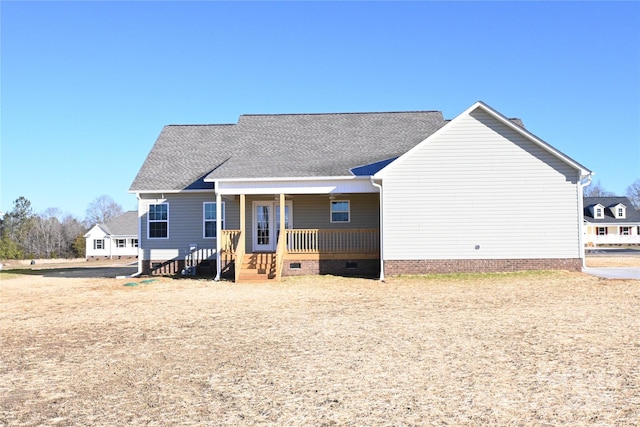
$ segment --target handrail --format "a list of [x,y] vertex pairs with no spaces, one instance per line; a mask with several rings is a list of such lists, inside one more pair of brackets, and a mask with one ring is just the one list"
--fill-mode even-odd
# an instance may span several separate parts
[[287,252],[300,254],[309,253],[374,253],[379,251],[379,229],[287,229],[287,248]]
[[222,240],[221,241],[221,252],[230,252],[232,253],[236,251],[239,243],[239,239],[241,231],[239,230],[222,230],[221,235]]

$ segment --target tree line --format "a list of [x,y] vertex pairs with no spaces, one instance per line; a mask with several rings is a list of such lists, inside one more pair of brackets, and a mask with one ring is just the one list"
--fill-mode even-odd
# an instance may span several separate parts
[[14,201],[12,210],[4,214],[0,219],[0,260],[12,259],[59,258],[77,258],[85,256],[85,234],[93,225],[107,222],[123,213],[123,208],[107,195],[103,195],[94,200],[87,208],[84,222],[69,214],[64,214],[59,208],[50,208],[39,214],[35,214],[29,200],[22,196]]

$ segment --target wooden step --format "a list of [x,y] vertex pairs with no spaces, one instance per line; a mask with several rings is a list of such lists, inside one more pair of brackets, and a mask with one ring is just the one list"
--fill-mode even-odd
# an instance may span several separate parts
[[262,282],[274,279],[275,277],[275,254],[271,253],[248,253],[250,254],[245,254],[240,265],[239,282]]
[[238,281],[241,282],[264,282],[275,279],[275,273],[271,274],[266,274],[246,272],[242,271],[240,274]]

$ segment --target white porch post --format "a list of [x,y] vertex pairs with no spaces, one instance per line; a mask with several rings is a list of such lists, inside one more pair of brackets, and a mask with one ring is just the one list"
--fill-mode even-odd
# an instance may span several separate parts
[[281,235],[281,233],[285,228],[285,195],[286,194],[282,193],[279,195],[280,227],[278,231],[279,235]]
[[221,273],[221,251],[222,229],[221,224],[222,212],[221,197],[220,193],[216,193],[216,272],[215,281],[219,281]]
[[246,231],[245,218],[246,213],[245,212],[245,194],[240,194],[240,224],[241,238],[245,238]]

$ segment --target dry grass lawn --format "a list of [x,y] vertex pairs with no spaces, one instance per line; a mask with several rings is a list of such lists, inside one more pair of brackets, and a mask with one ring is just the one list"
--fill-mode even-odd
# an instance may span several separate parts
[[0,288],[0,425],[239,425],[318,426],[383,425],[387,426],[469,425],[638,425],[640,414],[640,281],[606,280],[578,273],[558,272],[392,278],[388,282],[332,277],[291,278],[275,284],[238,284],[162,278],[155,281],[50,277],[39,275],[4,275]]
[[585,264],[589,267],[633,267],[640,268],[640,254],[635,256],[623,256],[619,255],[615,256],[607,255],[594,255],[586,257]]

